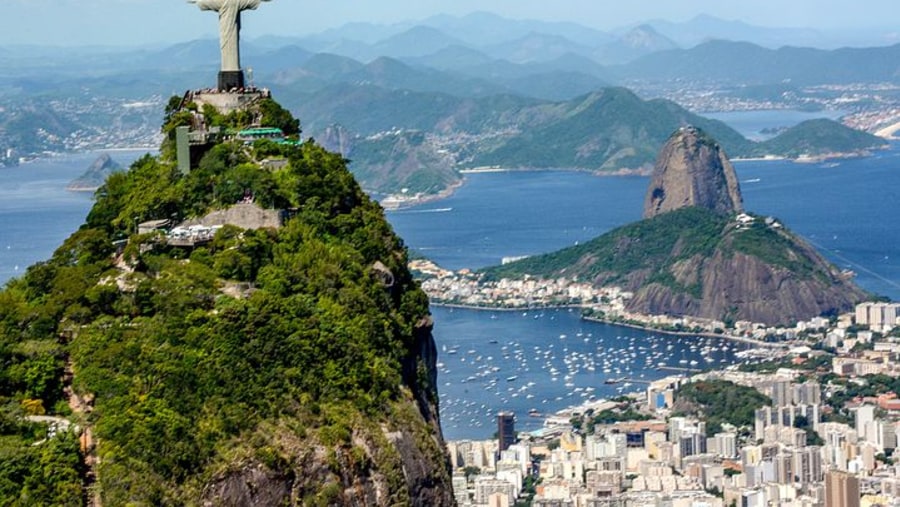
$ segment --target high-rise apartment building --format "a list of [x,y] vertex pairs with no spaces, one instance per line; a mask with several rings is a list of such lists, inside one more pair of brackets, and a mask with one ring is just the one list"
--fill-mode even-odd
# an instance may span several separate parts
[[498,428],[498,436],[499,450],[500,452],[505,451],[516,442],[515,425],[515,414],[511,412],[501,412],[497,414]]
[[825,481],[825,507],[860,507],[860,483],[859,478],[854,475],[839,471],[831,471],[826,474]]

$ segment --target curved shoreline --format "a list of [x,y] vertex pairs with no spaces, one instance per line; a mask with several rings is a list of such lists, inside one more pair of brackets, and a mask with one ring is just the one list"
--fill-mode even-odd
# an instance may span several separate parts
[[[398,195],[391,195],[379,201],[383,208],[389,211],[403,210],[431,202],[442,200],[451,196],[466,183],[468,176],[474,174],[545,172],[574,172],[587,173],[600,177],[645,177],[652,174],[652,169],[639,168],[635,169],[602,170],[582,168],[565,168],[561,167],[547,168],[490,166],[465,169],[459,170],[460,179],[437,193],[425,195],[418,198],[398,199],[397,203],[385,203],[385,200]],[[830,153],[808,157],[789,157],[774,155],[742,158],[738,157],[728,159],[732,163],[755,162],[790,162],[796,164],[822,163],[831,160],[837,160],[855,158],[863,158],[872,156],[872,150],[878,150],[889,149],[885,146],[854,152],[840,152]],[[896,126],[900,131],[900,122]]]
[[[720,334],[709,332],[690,332],[665,330],[649,326],[642,326],[638,324],[621,322],[595,317],[580,315],[580,319],[591,322],[634,329],[649,332],[654,332],[674,336],[717,338],[769,348],[779,348],[784,347],[786,343],[770,343],[744,337],[726,334]],[[583,309],[587,307],[581,305],[540,306],[523,308],[486,307],[481,306],[429,301],[429,305],[438,307],[488,312],[522,312],[567,309]]]

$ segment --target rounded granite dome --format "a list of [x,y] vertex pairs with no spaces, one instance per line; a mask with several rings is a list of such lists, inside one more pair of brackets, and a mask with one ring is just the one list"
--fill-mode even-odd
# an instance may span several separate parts
[[673,134],[662,149],[656,164],[646,196],[643,217],[649,218],[681,208],[695,206],[711,210],[717,213],[728,215],[743,212],[742,199],[738,181],[733,167],[721,147],[711,138],[696,127],[688,126],[679,129]]

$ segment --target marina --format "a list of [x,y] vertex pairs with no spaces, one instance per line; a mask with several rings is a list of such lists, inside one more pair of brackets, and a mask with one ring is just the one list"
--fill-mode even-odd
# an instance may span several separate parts
[[441,353],[438,374],[442,426],[447,439],[471,439],[488,438],[494,430],[493,417],[498,410],[512,411],[519,415],[517,427],[524,431],[542,428],[546,416],[575,405],[598,401],[645,389],[648,381],[703,368],[733,364],[737,359],[736,354],[749,345],[708,337],[673,336],[582,320],[578,312],[564,309],[527,312],[488,312],[447,308],[433,308],[436,324],[434,335]]

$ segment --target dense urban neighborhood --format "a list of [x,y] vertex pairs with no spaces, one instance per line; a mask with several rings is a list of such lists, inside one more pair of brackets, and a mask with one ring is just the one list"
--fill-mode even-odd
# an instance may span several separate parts
[[[553,414],[514,414],[517,418],[544,416],[544,429],[504,440],[504,428],[513,414],[498,414],[498,439],[487,441],[457,441],[448,443],[454,470],[454,491],[460,505],[477,505],[591,506],[822,506],[826,499],[844,498],[848,503],[826,503],[830,505],[900,505],[900,470],[892,458],[900,436],[897,362],[900,357],[900,338],[895,330],[897,305],[862,304],[853,315],[807,323],[805,339],[782,345],[775,354],[747,355],[742,363],[697,374],[681,374],[646,383],[645,390],[610,400],[596,400]],[[886,313],[894,317],[889,325],[880,319]]]

